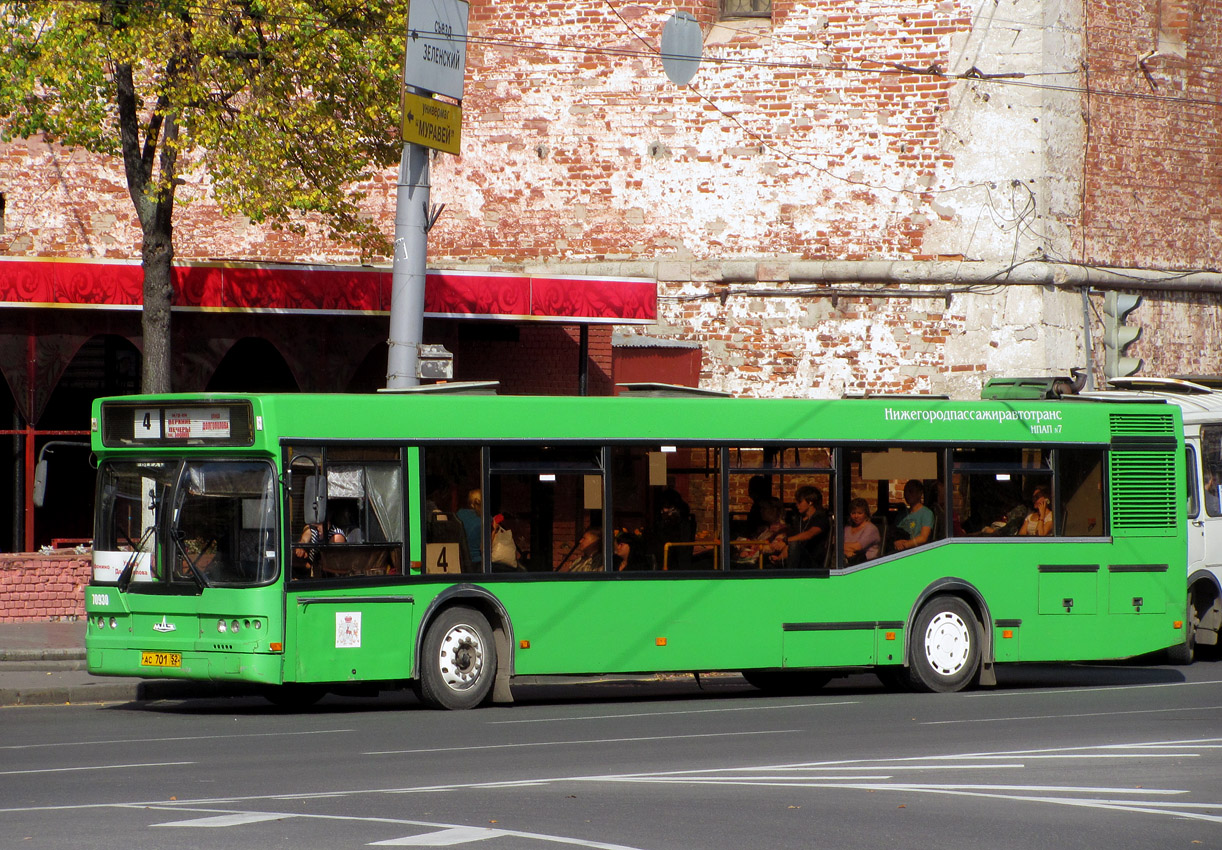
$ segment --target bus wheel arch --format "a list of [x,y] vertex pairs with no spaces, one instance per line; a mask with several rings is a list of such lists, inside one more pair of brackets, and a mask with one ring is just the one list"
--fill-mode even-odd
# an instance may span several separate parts
[[990,612],[981,594],[970,584],[961,580],[947,579],[933,584],[924,591],[913,606],[908,619],[908,637],[901,679],[913,690],[944,692],[957,691],[973,685],[996,685]]
[[[507,612],[499,600],[485,589],[475,586],[456,585],[436,597],[421,617],[417,632],[414,666],[414,687],[424,702],[434,707],[453,708],[470,708],[489,700],[498,704],[512,703],[509,683],[513,673],[512,625]],[[465,651],[480,651],[482,658],[471,660],[485,666],[477,682],[452,682],[453,687],[446,685],[438,669],[438,662],[445,652],[441,644],[447,637],[472,643]]]
[[1186,613],[1184,627],[1185,643],[1171,649],[1168,654],[1173,663],[1186,664],[1193,662],[1196,646],[1212,646],[1216,649],[1221,642],[1219,636],[1222,631],[1222,594],[1215,576],[1207,570],[1199,570],[1189,577],[1188,584]]

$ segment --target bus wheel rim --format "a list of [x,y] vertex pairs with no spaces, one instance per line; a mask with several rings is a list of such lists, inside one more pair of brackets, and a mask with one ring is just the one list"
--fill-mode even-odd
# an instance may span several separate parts
[[958,615],[950,611],[941,611],[930,622],[925,635],[925,655],[928,662],[935,672],[942,676],[953,676],[962,671],[970,656],[972,635],[967,623]]
[[474,686],[480,679],[483,673],[486,656],[482,639],[476,630],[466,624],[459,624],[450,629],[442,639],[438,654],[439,668],[442,679],[449,688],[459,691],[466,690]]

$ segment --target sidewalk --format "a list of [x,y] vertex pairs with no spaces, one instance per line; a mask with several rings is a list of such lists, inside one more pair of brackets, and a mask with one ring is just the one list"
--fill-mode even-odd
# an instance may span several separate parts
[[216,686],[206,683],[175,680],[153,680],[93,676],[86,671],[84,643],[86,622],[74,621],[0,623],[0,706],[68,704],[173,699],[206,696],[216,692]]

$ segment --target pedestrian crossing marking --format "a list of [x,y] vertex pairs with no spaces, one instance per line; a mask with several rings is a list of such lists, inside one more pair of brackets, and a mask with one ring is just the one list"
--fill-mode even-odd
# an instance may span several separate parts
[[507,834],[504,830],[470,827],[455,827],[434,832],[375,842],[368,846],[413,846],[432,847],[453,846],[492,838]]
[[289,818],[284,813],[253,813],[237,813],[155,824],[152,826],[171,827],[203,827],[207,828],[235,826]]

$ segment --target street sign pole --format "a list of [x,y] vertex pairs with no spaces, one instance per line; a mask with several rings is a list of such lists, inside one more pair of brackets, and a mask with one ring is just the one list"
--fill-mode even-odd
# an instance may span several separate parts
[[427,233],[430,187],[429,176],[429,149],[419,144],[403,144],[397,182],[389,348],[388,358],[387,389],[397,389],[418,386],[417,368],[423,332],[423,310],[427,264]]
[[[387,390],[419,386],[419,365],[423,331],[430,199],[429,146],[405,141],[402,150],[397,182],[387,382]],[[403,80],[405,94],[401,106],[406,109],[408,102],[419,103],[432,92],[462,101],[469,6],[466,0],[414,0],[409,4]],[[441,104],[423,103],[424,111],[438,114],[421,114],[423,125],[412,123],[412,129],[422,141],[434,141],[433,147],[457,153],[460,110]],[[401,121],[406,139],[410,122]]]

